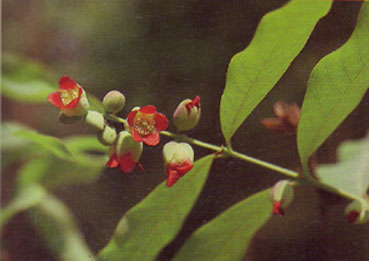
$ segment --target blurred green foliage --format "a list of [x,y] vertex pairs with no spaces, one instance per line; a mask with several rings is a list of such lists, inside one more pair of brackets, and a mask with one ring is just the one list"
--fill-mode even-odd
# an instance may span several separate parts
[[[118,171],[102,170],[106,159],[106,148],[99,145],[94,136],[80,136],[88,131],[81,125],[70,127],[59,124],[56,111],[35,103],[45,103],[48,90],[57,88],[57,79],[63,75],[70,75],[90,93],[100,97],[108,90],[115,89],[123,91],[127,98],[126,114],[135,105],[155,104],[161,112],[170,115],[181,100],[201,95],[203,115],[198,128],[190,133],[200,139],[219,144],[223,144],[218,117],[220,95],[224,87],[226,68],[232,56],[246,47],[253,37],[257,25],[263,15],[287,2],[283,0],[269,1],[152,1],[88,0],[78,1],[66,0],[48,1],[4,0],[3,5],[3,53],[2,68],[3,120],[26,122],[27,127],[11,124],[2,124],[2,171],[4,211],[8,217],[32,207],[30,214],[45,241],[35,239],[36,247],[32,247],[30,237],[39,238],[30,232],[24,232],[16,219],[9,222],[4,231],[4,248],[14,260],[44,260],[39,257],[44,245],[48,245],[56,258],[68,260],[89,260],[91,253],[96,253],[107,244],[123,214],[140,201],[165,178],[161,163],[160,148],[147,148],[142,159],[146,170],[144,174],[123,175]],[[335,260],[345,258],[364,260],[369,256],[368,239],[368,225],[353,229],[341,220],[343,201],[333,204],[315,191],[301,189],[297,194],[298,204],[292,204],[290,212],[283,220],[272,218],[254,238],[247,256],[254,260],[270,260],[294,258],[301,260]],[[247,121],[248,128],[243,128],[233,140],[236,148],[258,157],[294,169],[298,166],[297,152],[292,139],[267,133],[258,124],[260,118],[271,114],[271,105],[281,99],[301,101],[310,72],[319,59],[339,46],[348,38],[354,27],[360,3],[335,3],[330,14],[318,24],[306,46],[271,92]],[[161,260],[170,260],[194,230],[236,202],[274,183],[278,178],[264,175],[267,171],[258,167],[227,159],[214,162],[213,170],[198,200],[175,239],[157,257]],[[356,121],[368,115],[368,103],[364,102],[333,137],[333,145],[346,137],[358,137],[364,135],[369,123]],[[335,152],[331,145],[323,145],[323,160],[331,160]],[[102,111],[100,100],[91,96],[90,101],[96,110]],[[72,134],[80,135],[55,141],[48,136],[64,136]],[[209,152],[196,148],[196,159]],[[33,132],[30,127],[35,127],[47,135]],[[28,224],[20,214],[21,224]]]

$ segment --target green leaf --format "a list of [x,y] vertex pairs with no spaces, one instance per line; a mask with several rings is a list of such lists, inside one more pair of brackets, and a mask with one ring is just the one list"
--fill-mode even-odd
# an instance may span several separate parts
[[2,73],[2,93],[4,96],[17,101],[35,103],[46,103],[48,94],[55,91],[56,87],[47,81],[47,75],[50,74],[42,65],[34,61],[23,58],[13,55],[5,54],[2,61],[3,70]]
[[221,100],[220,117],[223,134],[228,144],[230,144],[230,139],[242,123],[273,87],[288,68],[290,64],[303,48],[309,37],[314,27],[321,17],[326,15],[331,5],[331,1],[292,0],[283,7],[264,16],[259,25],[251,42],[247,48],[233,57],[229,65],[226,82],[226,86]]
[[18,137],[14,134],[22,130],[29,129],[29,128],[19,123],[15,122],[5,122],[1,124],[1,147],[3,151],[13,151],[25,146],[30,143],[30,142],[20,137]]
[[5,207],[1,209],[0,216],[0,220],[1,222],[0,227],[3,227],[16,213],[22,212],[31,208],[35,206],[41,202],[46,194],[46,191],[40,185],[36,184],[28,184],[30,185],[20,187],[17,192],[15,196]]
[[26,130],[21,130],[13,134],[17,137],[23,138],[28,141],[32,142],[41,146],[42,148],[58,157],[64,159],[71,160],[73,159],[73,155],[71,153],[60,139],[50,136],[38,133],[36,131],[28,129],[29,130],[25,129]]
[[107,260],[111,261],[118,260],[154,260],[161,249],[173,239],[180,229],[184,220],[191,209],[201,191],[206,179],[213,160],[213,156],[209,155],[198,160],[194,165],[193,169],[189,172],[172,187],[168,189],[163,181],[160,185],[141,202],[126,213],[117,226],[114,236],[109,243],[99,254],[99,260]]
[[355,29],[349,40],[340,48],[334,52],[324,57],[315,67],[310,77],[301,112],[301,117],[299,121],[297,141],[300,156],[303,166],[307,164],[308,159],[359,103],[369,86],[369,50],[368,46],[369,40],[369,3],[363,3],[358,17],[358,21]]
[[93,261],[95,259],[81,235],[75,223],[73,215],[67,207],[59,200],[50,194],[47,194],[40,203],[34,208],[30,210],[30,216],[34,224],[40,231],[49,247],[55,255],[59,257],[58,260],[70,261],[72,260],[85,261]]
[[324,164],[318,165],[317,171],[317,175],[321,182],[333,187],[338,190],[360,197],[364,197],[367,196],[367,190],[369,187],[369,134],[366,138],[355,141],[348,141],[344,143],[339,147],[338,154],[339,162],[336,164]]
[[[20,171],[17,182],[18,185],[26,185],[30,183],[38,182],[49,189],[54,189],[63,186],[73,184],[84,184],[96,181],[102,172],[108,159],[106,152],[107,152],[107,148],[98,142],[95,136],[75,136],[64,140],[66,147],[73,153],[74,159],[73,161],[67,160],[49,155],[44,156],[33,160],[28,164],[30,171]],[[37,164],[42,165],[44,168],[38,168],[33,166]],[[32,172],[32,168],[39,170]],[[27,165],[23,168],[27,170]],[[30,163],[35,162],[33,165]]]
[[174,259],[176,261],[185,261],[189,260],[194,261],[198,260],[201,261],[207,260],[218,261],[242,260],[250,242],[255,232],[263,226],[271,216],[272,210],[272,204],[270,198],[270,189],[258,193],[238,203],[195,231],[191,237],[187,240]]

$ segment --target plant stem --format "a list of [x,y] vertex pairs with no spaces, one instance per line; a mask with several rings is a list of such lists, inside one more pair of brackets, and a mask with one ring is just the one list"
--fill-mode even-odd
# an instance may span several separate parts
[[[360,198],[354,195],[336,189],[328,185],[321,183],[315,179],[310,176],[308,177],[300,176],[298,172],[287,169],[264,161],[241,153],[236,151],[229,147],[218,146],[211,144],[195,139],[189,137],[184,135],[172,133],[167,131],[161,131],[160,134],[167,136],[176,140],[187,142],[192,144],[198,146],[217,152],[226,156],[234,157],[263,167],[278,172],[291,178],[297,179],[297,184],[301,184],[303,183],[312,185],[316,187],[330,192],[345,198],[352,200],[361,200]],[[126,120],[112,114],[106,114],[105,117],[110,120],[124,124],[126,124]]]
[[172,138],[190,143],[201,147],[216,151],[216,152],[220,152],[224,151],[225,154],[232,157],[238,158],[245,161],[253,163],[258,165],[275,171],[293,178],[298,178],[298,173],[294,171],[284,168],[278,166],[246,155],[232,150],[228,148],[218,146],[214,145],[194,139],[183,135],[179,135],[166,131],[162,131],[161,134]]

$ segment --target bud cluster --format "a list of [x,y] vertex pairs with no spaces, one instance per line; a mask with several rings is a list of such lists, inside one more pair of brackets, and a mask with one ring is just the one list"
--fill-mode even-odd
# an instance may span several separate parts
[[[117,114],[121,112],[125,107],[126,101],[125,95],[116,90],[109,91],[102,100],[102,104],[104,112],[90,110],[89,102],[83,88],[67,76],[63,76],[59,82],[59,90],[49,95],[48,100],[51,104],[60,109],[59,119],[61,123],[70,124],[82,120],[96,133],[98,141],[104,145],[110,147],[108,154],[109,159],[105,166],[112,168],[119,167],[123,173],[129,173],[133,171],[137,165],[140,170],[144,170],[139,161],[143,151],[143,145],[154,146],[158,145],[160,141],[160,132],[164,131],[168,128],[169,122],[164,114],[157,112],[156,107],[152,105],[140,107],[134,107],[128,114],[126,119],[119,118]],[[172,186],[193,167],[194,157],[194,153],[192,147],[186,143],[169,142],[163,147],[164,165],[167,176],[167,187]],[[193,100],[187,99],[180,103],[174,113],[173,120],[175,125],[179,131],[185,131],[190,130],[198,124],[201,112],[200,103],[200,99],[197,95]],[[121,128],[111,124],[115,121],[122,124]]]

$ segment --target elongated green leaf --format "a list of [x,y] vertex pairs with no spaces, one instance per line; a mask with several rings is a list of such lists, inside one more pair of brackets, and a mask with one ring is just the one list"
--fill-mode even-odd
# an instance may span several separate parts
[[207,260],[218,261],[222,260],[227,261],[243,260],[242,259],[255,232],[263,226],[271,216],[272,210],[272,205],[269,197],[270,189],[258,193],[238,203],[208,223],[196,230],[192,236],[187,240],[174,259],[176,261],[185,261],[189,260],[194,261],[198,260],[201,261]]
[[223,134],[228,144],[233,135],[242,123],[273,87],[287,69],[292,61],[299,53],[304,46],[318,20],[327,13],[331,5],[331,1],[291,0],[288,4],[283,7],[264,16],[259,25],[251,42],[247,48],[233,57],[229,65],[226,82],[226,86],[221,100],[220,117]]
[[40,231],[49,247],[55,255],[59,257],[58,260],[69,261],[75,260],[82,261],[91,261],[96,260],[79,232],[73,216],[69,209],[60,201],[51,194],[47,194],[40,203],[30,211],[30,216],[34,224]]
[[306,164],[309,157],[327,138],[359,103],[369,86],[369,50],[368,46],[369,42],[369,3],[363,3],[359,15],[356,27],[350,39],[339,49],[323,58],[316,66],[311,74],[301,112],[301,117],[299,122],[297,139],[299,154],[304,165]]
[[1,227],[3,227],[16,213],[22,212],[31,208],[37,205],[42,201],[44,196],[46,195],[46,191],[40,185],[36,184],[28,184],[30,185],[19,187],[14,199],[10,202],[3,208],[2,208],[0,213]]
[[342,144],[339,148],[339,163],[335,164],[323,164],[318,166],[317,170],[317,174],[321,182],[331,186],[341,191],[360,197],[366,196],[369,185],[369,134],[366,138],[355,141],[349,141]]
[[113,237],[109,243],[99,254],[99,260],[107,260],[111,261],[118,260],[155,260],[155,258],[162,248],[172,240],[179,231],[184,220],[191,209],[201,191],[204,184],[213,159],[212,155],[200,159],[196,162],[192,170],[188,173],[171,188],[167,188],[164,182],[157,187],[152,193],[128,212],[120,221]]
[[48,94],[55,91],[56,87],[55,87],[47,81],[46,76],[50,73],[40,64],[34,61],[29,60],[13,55],[7,54],[3,56],[2,64],[3,68],[2,75],[2,94],[9,98],[17,101],[35,103],[46,103]]
[[58,157],[64,159],[71,160],[73,159],[73,155],[71,153],[60,139],[50,136],[38,133],[37,132],[33,130],[29,130],[25,129],[26,130],[21,130],[13,134],[16,135],[14,136],[20,137],[37,144],[41,146],[44,149],[48,151]]
[[[17,183],[19,186],[37,182],[49,189],[54,189],[64,185],[75,184],[84,184],[94,182],[99,177],[103,170],[108,159],[106,152],[107,151],[107,147],[100,144],[97,140],[95,136],[75,136],[64,140],[66,147],[73,153],[74,159],[73,161],[67,160],[49,155],[34,159],[23,167],[18,176]],[[41,168],[36,166],[43,166]]]

